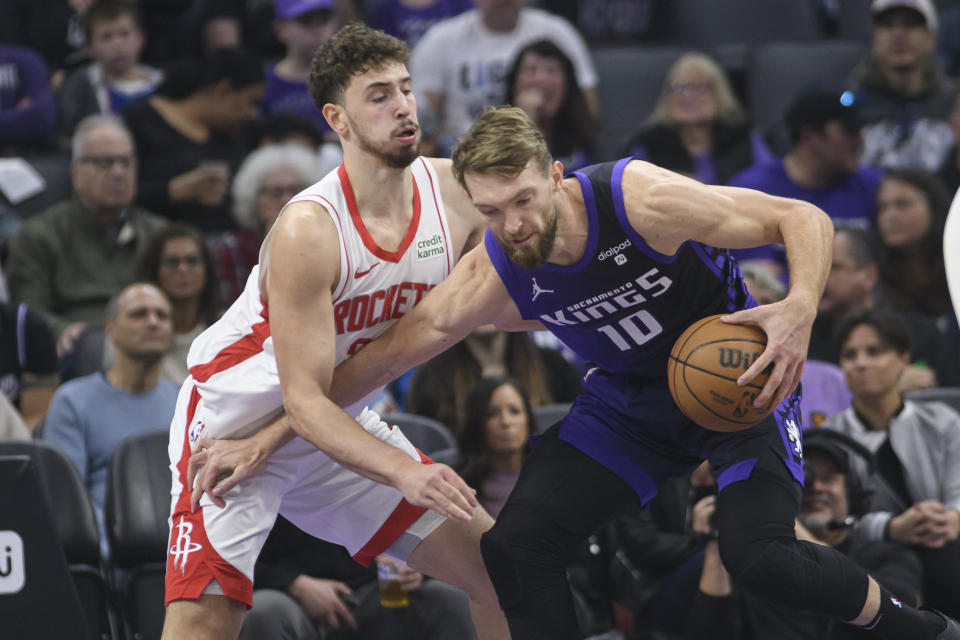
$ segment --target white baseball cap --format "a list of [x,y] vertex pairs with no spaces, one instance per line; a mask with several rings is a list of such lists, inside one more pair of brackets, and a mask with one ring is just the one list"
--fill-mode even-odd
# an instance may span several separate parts
[[938,18],[935,6],[931,0],[873,0],[870,10],[871,14],[875,17],[881,13],[898,8],[912,9],[923,16],[928,29],[932,31],[936,31],[938,27]]

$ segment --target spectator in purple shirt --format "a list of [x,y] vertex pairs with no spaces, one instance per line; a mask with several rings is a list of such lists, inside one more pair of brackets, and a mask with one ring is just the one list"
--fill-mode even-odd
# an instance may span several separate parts
[[309,76],[311,60],[316,49],[330,38],[339,25],[334,0],[275,0],[276,18],[275,27],[278,40],[284,45],[286,52],[282,59],[266,71],[267,89],[261,105],[262,116],[269,116],[281,113],[292,113],[309,118],[323,131],[330,131],[329,127],[307,90],[307,80]]
[[372,26],[405,41],[412,49],[430,26],[441,20],[474,8],[473,0],[380,0],[370,13],[369,22]]
[[52,132],[55,118],[55,102],[49,87],[49,77],[47,68],[41,57],[31,49],[0,45],[0,147],[9,150],[21,149],[46,140]]
[[[785,156],[754,165],[737,174],[728,182],[729,186],[747,187],[778,196],[798,199],[813,203],[825,211],[837,224],[872,228],[875,218],[875,199],[882,172],[878,169],[859,166],[864,141],[860,134],[859,104],[852,102],[852,95],[819,88],[810,88],[802,91],[789,107],[785,117],[793,145]],[[732,251],[739,260],[760,260],[776,266],[781,272],[785,272],[786,258],[782,245],[768,245],[753,249]]]

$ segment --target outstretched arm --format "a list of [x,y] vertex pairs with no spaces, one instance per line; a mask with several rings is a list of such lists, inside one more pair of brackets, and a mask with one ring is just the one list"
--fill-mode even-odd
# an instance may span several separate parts
[[400,450],[370,435],[327,396],[335,360],[335,335],[331,289],[339,271],[337,237],[328,217],[316,213],[315,204],[299,203],[290,206],[270,234],[265,251],[262,289],[269,308],[271,333],[288,424],[296,434],[309,441],[342,465],[370,479],[396,487],[410,503],[431,508],[448,517],[468,520],[477,504],[473,491],[446,465],[422,465]]
[[833,232],[832,222],[822,210],[804,201],[775,197],[755,190],[730,187],[712,187],[641,162],[628,164],[624,179],[625,199],[628,204],[628,214],[637,231],[658,251],[671,256],[687,239],[718,247],[745,248],[778,242],[786,245],[791,288],[785,300],[737,312],[724,317],[725,322],[755,324],[767,334],[767,345],[763,353],[737,381],[744,386],[772,364],[773,370],[767,383],[754,402],[757,407],[766,406],[772,399],[775,407],[797,386],[801,377],[812,325],[830,266]]
[[[443,351],[481,324],[494,323],[505,329],[522,330],[541,327],[539,322],[524,321],[491,264],[484,248],[481,244],[461,260],[448,278],[433,290],[387,333],[365,346],[337,368],[326,399],[343,406],[360,399],[373,389],[397,377],[407,369]],[[216,504],[224,506],[222,496],[238,483],[261,472],[269,455],[296,435],[285,415],[249,439],[234,441],[198,441],[191,456],[190,473],[198,474],[194,484],[193,505],[195,510],[203,493],[208,492]],[[271,318],[275,314],[276,304],[270,297]]]
[[330,397],[343,406],[361,399],[369,390],[393,380],[409,369],[444,351],[461,340],[479,325],[492,324],[507,330],[522,330],[541,327],[539,322],[524,321],[489,259],[484,245],[480,244],[466,255],[456,266],[449,277],[436,287],[418,304],[385,333],[338,366],[330,390]]

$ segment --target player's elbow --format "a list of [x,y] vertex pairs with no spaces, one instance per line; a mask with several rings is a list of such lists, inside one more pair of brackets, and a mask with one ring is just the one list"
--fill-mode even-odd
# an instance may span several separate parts
[[794,200],[793,205],[794,210],[787,215],[794,219],[801,219],[807,222],[814,227],[817,233],[826,239],[832,240],[834,226],[830,217],[822,209],[811,203],[799,200]]
[[330,402],[320,389],[311,390],[292,385],[283,385],[283,401],[284,409],[288,417],[289,425],[298,436],[304,437],[307,430],[307,425],[310,420],[310,416],[318,416],[318,402]]
[[437,353],[444,351],[458,341],[464,323],[462,314],[457,311],[457,304],[453,303],[444,307],[431,315],[429,319],[422,328],[423,336]]

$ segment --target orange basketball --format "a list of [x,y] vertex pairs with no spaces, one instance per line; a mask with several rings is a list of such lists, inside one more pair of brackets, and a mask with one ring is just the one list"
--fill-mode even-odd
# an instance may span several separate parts
[[752,405],[768,378],[768,372],[763,372],[746,386],[738,386],[736,381],[761,354],[766,344],[766,334],[757,327],[723,323],[718,314],[696,321],[683,332],[674,344],[668,362],[667,372],[669,388],[675,402],[687,417],[701,426],[715,431],[730,432],[743,430],[757,424],[771,412],[773,407],[757,409]]

